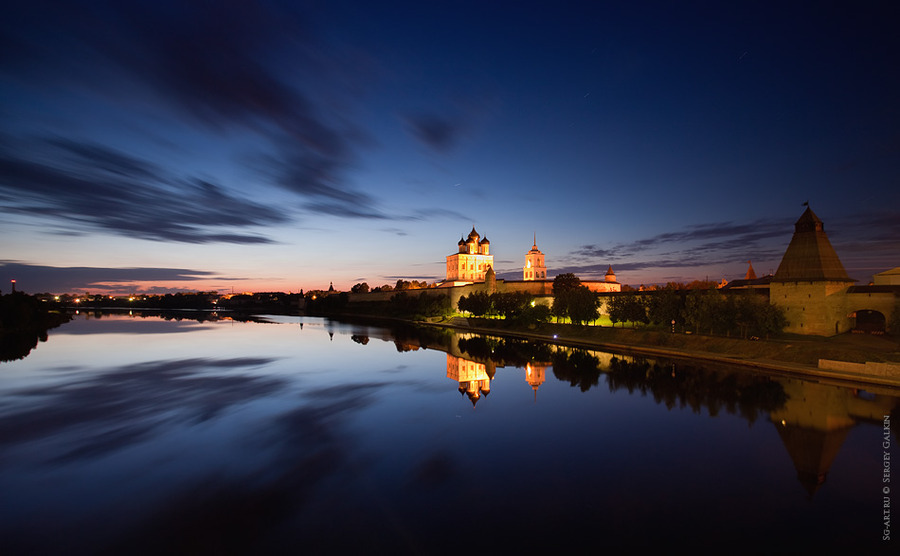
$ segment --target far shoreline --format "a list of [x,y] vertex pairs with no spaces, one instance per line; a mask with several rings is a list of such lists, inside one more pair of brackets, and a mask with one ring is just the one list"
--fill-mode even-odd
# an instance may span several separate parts
[[900,390],[900,376],[881,376],[819,368],[818,359],[828,359],[861,363],[872,360],[900,365],[900,344],[893,339],[863,335],[847,334],[834,338],[785,336],[781,338],[752,340],[695,334],[671,333],[656,330],[546,323],[527,330],[509,326],[500,319],[469,319],[462,317],[416,320],[376,315],[348,314],[308,315],[350,321],[367,321],[435,327],[480,334],[539,341],[562,346],[605,351],[622,354],[664,358],[671,360],[691,360],[730,366],[736,368],[858,388],[876,386]]
[[[224,309],[200,310],[164,308],[133,308],[135,313],[197,315],[219,312],[239,316],[282,314],[323,317],[346,322],[369,322],[433,327],[472,333],[537,341],[568,347],[598,350],[621,354],[663,358],[675,361],[700,361],[734,368],[859,388],[876,386],[900,390],[900,374],[884,376],[819,368],[818,361],[822,359],[859,363],[867,361],[883,362],[900,366],[900,342],[892,338],[849,333],[831,338],[789,335],[772,339],[751,340],[698,334],[672,333],[643,327],[633,328],[546,323],[530,327],[511,326],[503,319],[467,318],[459,316],[424,319],[414,319],[357,313],[311,314],[293,311],[286,313],[276,310],[237,311]],[[73,311],[122,313],[122,308],[72,307]]]

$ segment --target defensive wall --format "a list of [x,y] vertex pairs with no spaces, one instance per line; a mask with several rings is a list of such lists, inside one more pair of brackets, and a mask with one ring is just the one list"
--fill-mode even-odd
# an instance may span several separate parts
[[883,318],[882,327],[891,320],[899,299],[894,287],[862,286],[848,286],[846,282],[810,281],[808,282],[774,283],[770,285],[770,302],[782,308],[788,323],[784,330],[789,333],[830,336],[848,332],[857,328],[859,324],[856,316],[865,311],[879,312]]

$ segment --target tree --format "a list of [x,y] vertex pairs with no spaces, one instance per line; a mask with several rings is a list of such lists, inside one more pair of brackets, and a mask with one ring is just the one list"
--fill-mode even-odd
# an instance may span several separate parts
[[615,296],[610,299],[608,310],[610,319],[613,323],[622,322],[624,327],[624,322],[632,322],[633,328],[639,322],[645,324],[650,321],[647,314],[647,309],[642,298],[634,293],[631,292]]
[[693,290],[685,299],[684,319],[687,325],[693,327],[698,334],[702,329],[710,334],[727,319],[727,309],[724,297],[716,291]]
[[565,296],[568,300],[567,311],[573,323],[578,324],[586,324],[599,318],[599,300],[596,294],[590,290],[587,286],[581,286],[571,291]]
[[569,310],[571,293],[581,286],[580,279],[575,275],[571,273],[565,273],[555,276],[552,287],[554,298],[551,308],[551,312],[557,319],[564,318],[569,315]]
[[350,292],[354,293],[368,293],[370,289],[368,284],[366,282],[356,283],[353,287],[352,285]]
[[551,317],[551,310],[549,306],[537,303],[539,304],[529,304],[520,316],[519,319],[522,323],[528,325],[544,323],[549,321]]
[[574,273],[563,273],[555,277],[553,283],[552,288],[554,296],[555,296],[562,292],[572,291],[578,288],[581,284],[580,280]]
[[510,319],[515,319],[521,316],[530,306],[533,300],[533,296],[526,292],[511,292],[509,293],[496,293],[491,295],[491,300],[494,310],[505,318]]
[[409,317],[424,317],[445,316],[449,314],[451,309],[450,301],[448,296],[443,294],[430,294],[422,291],[419,295],[411,294],[406,291],[401,291],[390,298],[390,308],[393,313],[398,316]]
[[637,323],[647,324],[649,320],[646,307],[644,304],[643,297],[635,295],[630,295],[626,297],[626,320],[631,321],[634,328]]
[[462,296],[458,302],[458,309],[463,312],[471,313],[473,316],[480,317],[490,313],[492,307],[491,296],[485,292],[473,292],[467,296]]
[[648,297],[647,304],[647,316],[653,324],[670,325],[672,321],[681,321],[681,316],[684,306],[682,295],[676,290],[667,287]]

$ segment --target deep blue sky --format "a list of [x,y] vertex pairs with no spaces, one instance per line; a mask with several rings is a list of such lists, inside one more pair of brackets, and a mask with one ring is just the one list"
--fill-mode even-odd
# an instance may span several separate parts
[[14,277],[25,291],[297,290],[411,279],[440,280],[444,275],[444,259],[473,225],[490,239],[499,277],[518,278],[535,233],[551,273],[574,272],[584,278],[601,277],[610,263],[622,282],[630,285],[742,277],[750,259],[759,275],[775,271],[806,200],[821,219],[850,276],[866,283],[874,273],[900,265],[900,51],[894,3],[640,2],[36,2],[7,5],[0,28],[0,290]]

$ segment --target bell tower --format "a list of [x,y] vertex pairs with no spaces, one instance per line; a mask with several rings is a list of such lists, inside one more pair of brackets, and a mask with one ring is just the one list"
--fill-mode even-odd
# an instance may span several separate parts
[[526,255],[526,262],[523,268],[523,280],[527,281],[542,280],[546,280],[546,271],[544,255],[536,246],[536,233],[535,235],[533,245],[531,249]]

